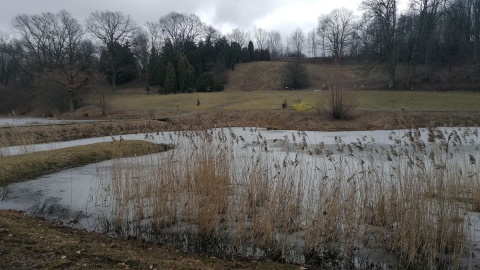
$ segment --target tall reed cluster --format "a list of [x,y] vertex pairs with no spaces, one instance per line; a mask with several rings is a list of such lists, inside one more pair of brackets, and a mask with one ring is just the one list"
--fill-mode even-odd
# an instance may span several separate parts
[[141,158],[117,160],[109,172],[99,173],[101,179],[96,197],[104,207],[108,228],[123,233],[159,241],[173,241],[180,245],[228,255],[236,254],[294,262],[316,263],[343,268],[361,267],[366,263],[391,264],[373,259],[373,251],[394,258],[394,266],[412,268],[463,267],[471,260],[473,244],[472,233],[478,225],[473,217],[480,207],[480,185],[478,155],[479,147],[477,130],[466,129],[447,131],[434,129],[424,130],[411,130],[403,134],[392,132],[389,143],[377,143],[371,138],[362,137],[348,144],[337,136],[335,144],[311,143],[306,133],[292,132],[290,136],[269,141],[259,130],[247,129],[237,134],[229,129],[215,129],[206,131],[176,132],[165,135],[165,140],[177,146],[174,150]]

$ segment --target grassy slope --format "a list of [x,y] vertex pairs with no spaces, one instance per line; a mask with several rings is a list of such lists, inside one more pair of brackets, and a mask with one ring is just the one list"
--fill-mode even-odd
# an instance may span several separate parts
[[3,157],[0,160],[0,186],[4,186],[13,182],[38,177],[45,174],[54,172],[69,168],[88,164],[110,159],[138,155],[143,155],[151,153],[163,151],[168,148],[164,145],[159,145],[143,141],[123,141],[119,142],[97,143],[84,146],[78,146],[61,149],[11,156]]
[[[387,75],[383,67],[379,66],[374,68],[370,68],[360,64],[346,64],[335,67],[335,71],[330,64],[307,63],[305,65],[310,81],[309,89],[320,89],[334,79],[335,74],[341,73],[340,82],[347,88],[352,88],[356,85],[364,85],[365,89],[376,89],[385,87],[387,83],[386,79]],[[255,62],[236,64],[234,72],[229,72],[227,76],[228,80],[225,88],[229,91],[258,91],[279,90],[283,90],[283,75],[286,62],[273,61],[267,62]],[[407,66],[400,64],[397,67],[397,81],[399,85],[405,80],[407,73]],[[420,73],[421,66],[417,69]]]

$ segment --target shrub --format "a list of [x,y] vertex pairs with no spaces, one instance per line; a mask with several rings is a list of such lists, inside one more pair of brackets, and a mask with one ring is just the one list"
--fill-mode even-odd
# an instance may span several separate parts
[[216,81],[213,86],[212,89],[212,91],[222,91],[224,90],[224,86],[222,82],[220,81]]
[[197,81],[196,85],[197,91],[201,92],[210,91],[211,91],[215,83],[214,76],[213,78],[213,74],[209,73],[203,73],[199,78]]
[[329,90],[329,108],[333,118],[338,119],[351,117],[356,106],[356,100],[352,91],[347,90],[343,88],[339,85],[333,85]]
[[356,107],[356,98],[353,91],[347,90],[344,86],[346,82],[345,75],[341,71],[339,66],[335,65],[332,69],[330,76],[330,83],[327,88],[329,92],[328,97],[328,104],[327,106],[333,118],[338,119],[351,117]]
[[306,111],[310,111],[314,108],[314,104],[310,102],[306,102],[300,101],[295,103],[291,106],[297,111],[303,112]]
[[309,78],[304,64],[299,61],[301,60],[295,60],[297,61],[293,61],[286,64],[284,76],[284,86],[290,88],[296,89],[300,89],[305,88],[309,86]]

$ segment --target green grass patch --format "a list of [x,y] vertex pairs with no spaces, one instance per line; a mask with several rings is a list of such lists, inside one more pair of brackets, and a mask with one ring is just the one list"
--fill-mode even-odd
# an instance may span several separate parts
[[46,151],[3,157],[0,160],[0,186],[4,186],[10,183],[33,178],[46,174],[70,168],[102,161],[117,158],[128,157],[138,155],[143,155],[168,150],[169,146],[156,144],[144,141],[122,141],[120,142],[112,142],[98,143],[82,146],[78,146]]

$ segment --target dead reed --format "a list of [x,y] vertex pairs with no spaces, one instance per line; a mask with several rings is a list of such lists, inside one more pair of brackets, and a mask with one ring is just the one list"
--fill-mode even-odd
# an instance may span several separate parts
[[258,130],[250,129],[239,135],[228,129],[176,132],[170,134],[169,140],[177,146],[174,150],[138,159],[116,161],[109,174],[100,175],[101,182],[97,196],[106,208],[115,227],[126,233],[158,240],[176,239],[176,243],[226,255],[238,254],[284,261],[318,263],[342,268],[359,266],[360,262],[369,260],[368,250],[376,249],[397,259],[396,267],[459,268],[471,258],[473,243],[471,235],[477,225],[472,217],[480,206],[480,194],[478,154],[478,130],[465,129],[447,131],[436,129],[422,130],[414,129],[404,133],[392,132],[389,144],[376,144],[373,139],[364,137],[347,144],[339,136],[333,145],[308,141],[306,133],[296,132],[283,138],[280,147],[273,149],[271,143]]

